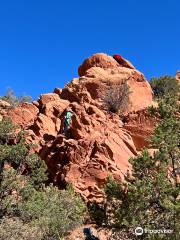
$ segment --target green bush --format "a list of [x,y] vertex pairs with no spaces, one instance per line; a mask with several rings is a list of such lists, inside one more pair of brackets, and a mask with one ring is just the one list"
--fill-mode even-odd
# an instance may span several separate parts
[[83,202],[80,197],[75,194],[71,189],[64,190],[60,190],[52,185],[36,190],[31,184],[28,177],[22,175],[18,175],[17,171],[11,168],[4,170],[0,189],[1,193],[0,195],[1,199],[0,204],[1,213],[4,214],[0,217],[16,218],[17,216],[24,224],[28,224],[33,226],[38,229],[41,229],[41,233],[44,239],[50,239],[57,240],[70,230],[79,225],[82,224],[84,217],[85,206]]
[[[68,187],[68,190],[60,190],[52,185],[46,186],[48,178],[47,173],[47,167],[44,161],[40,159],[36,154],[30,154],[31,146],[22,138],[15,144],[9,143],[9,136],[15,136],[15,129],[11,123],[4,120],[0,126],[0,139],[2,139],[0,143],[0,214],[0,239],[14,240],[15,239],[22,240],[20,239],[58,240],[65,235],[65,233],[83,222],[85,206],[80,197],[75,194],[72,188]],[[23,137],[23,133],[18,136]],[[9,227],[9,231],[7,232],[8,227]]]
[[150,80],[150,84],[154,94],[154,97],[158,99],[163,97],[168,94],[172,95],[172,94],[176,95],[178,94],[180,89],[179,88],[179,84],[177,80],[173,77],[169,76],[163,76],[159,78],[155,78],[155,77]]
[[57,188],[50,185],[51,186],[47,187],[40,191],[36,191],[30,196],[28,200],[19,204],[18,208],[20,212],[20,215],[24,221],[31,221],[42,230],[45,239],[49,239],[49,237],[53,237],[53,239],[58,239],[64,235],[68,231],[82,223],[83,218],[83,214],[85,207],[80,197],[76,196],[76,195],[71,189],[59,191]]
[[0,151],[1,153],[0,158],[0,162],[4,162],[5,161],[13,165],[14,165],[18,166],[24,162],[25,158],[29,152],[26,145],[25,144],[20,142],[21,143],[19,143],[15,145],[7,145],[9,144],[0,145]]
[[30,154],[32,155],[28,155],[25,159],[25,162],[27,171],[26,173],[28,176],[31,183],[36,189],[42,186],[42,184],[46,182],[48,180],[47,171],[47,166],[45,162],[39,158],[37,154]]
[[0,239],[3,240],[34,240],[34,239],[38,240],[42,240],[42,236],[43,237],[41,229],[28,223],[24,223],[22,220],[17,217],[13,218],[6,217],[0,220]]
[[1,122],[0,120],[0,144],[8,143],[10,140],[15,138],[16,134],[15,131],[16,133],[17,126],[16,126],[13,124],[11,119],[7,119],[3,118]]
[[[171,93],[165,95],[165,97],[160,100],[159,106],[156,110],[161,120],[155,131],[154,135],[152,138],[152,144],[155,149],[158,149],[152,157],[146,149],[139,155],[136,157],[129,160],[132,165],[132,176],[126,176],[126,181],[127,187],[123,184],[114,183],[111,178],[106,187],[107,199],[111,201],[113,197],[121,200],[120,205],[112,209],[113,218],[119,229],[126,229],[127,233],[131,234],[138,226],[151,230],[164,229],[168,229],[172,230],[172,234],[163,234],[159,233],[155,234],[143,234],[141,239],[170,239],[179,240],[179,234],[178,230],[180,226],[178,221],[180,212],[179,192],[180,188],[175,170],[180,167],[180,146],[179,142],[180,136],[180,120],[177,114],[179,108],[177,101],[178,96]],[[167,175],[170,166],[172,170],[170,179]],[[136,236],[130,236],[131,239],[136,239]]]
[[[26,175],[28,175],[36,188],[41,183],[46,181],[47,179],[47,175],[46,173],[47,167],[44,161],[40,160],[40,158],[36,155],[38,154],[29,154],[29,149],[30,151],[31,146],[30,144],[26,144],[25,140],[23,138],[19,139],[19,142],[13,145],[9,144],[9,140],[15,138],[17,134],[16,133],[16,128],[10,119],[3,119],[0,123],[0,150],[1,154],[0,155],[0,163],[2,168],[5,162],[16,168],[20,174],[21,174],[24,169],[26,168]],[[23,137],[23,134],[22,135],[21,132],[18,133],[19,137]]]

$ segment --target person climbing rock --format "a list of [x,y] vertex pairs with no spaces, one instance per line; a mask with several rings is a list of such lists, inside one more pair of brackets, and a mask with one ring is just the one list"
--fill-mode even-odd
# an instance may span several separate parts
[[71,109],[67,109],[66,114],[65,112],[64,123],[63,130],[65,134],[66,136],[70,127],[71,121],[71,120],[73,113]]
[[130,68],[130,69],[134,69],[134,66],[128,61],[124,59],[121,55],[116,54],[112,56],[114,57],[113,58],[123,67]]
[[91,228],[85,228],[84,227],[83,232],[86,238],[84,239],[87,240],[99,240],[99,238],[94,236],[92,232]]

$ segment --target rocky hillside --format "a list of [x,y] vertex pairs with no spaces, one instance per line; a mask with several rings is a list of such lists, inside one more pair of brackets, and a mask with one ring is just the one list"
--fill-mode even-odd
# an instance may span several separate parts
[[[103,199],[103,193],[101,188],[105,182],[108,175],[113,175],[115,179],[123,180],[124,176],[131,167],[128,161],[129,158],[135,156],[143,148],[148,146],[148,137],[151,135],[156,124],[156,120],[149,116],[147,111],[147,107],[153,104],[151,87],[143,74],[136,69],[131,63],[124,59],[120,65],[113,57],[100,53],[92,56],[85,60],[78,69],[79,78],[75,78],[62,89],[56,88],[53,93],[42,94],[37,101],[30,103],[25,103],[13,109],[9,110],[8,115],[19,125],[28,132],[27,141],[37,144],[34,149],[47,163],[52,181],[57,185],[63,188],[67,182],[72,183],[77,192],[79,192],[86,201],[94,201],[101,202]],[[120,84],[125,80],[130,88],[130,101],[123,115],[107,112],[103,108],[101,95],[110,87],[115,84]],[[73,110],[73,114],[70,133],[68,139],[63,132],[63,121],[65,112],[69,107]],[[0,114],[6,114],[5,112]]]

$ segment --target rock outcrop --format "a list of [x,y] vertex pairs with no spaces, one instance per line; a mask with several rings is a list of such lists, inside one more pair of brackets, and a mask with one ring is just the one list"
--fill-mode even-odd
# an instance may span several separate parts
[[146,108],[145,110],[141,110],[131,113],[130,113],[127,115],[126,116],[124,122],[125,120],[124,129],[129,133],[132,138],[134,144],[138,152],[144,148],[146,148],[150,147],[149,135],[150,136],[152,135],[154,130],[157,125],[158,121],[155,117],[152,117],[148,112]]
[[[108,175],[113,175],[115,179],[123,180],[125,174],[132,169],[129,163],[129,158],[137,155],[137,151],[148,145],[147,137],[152,133],[154,126],[154,120],[149,117],[146,108],[152,104],[152,91],[150,86],[142,74],[134,68],[129,68],[122,66],[112,57],[105,54],[96,54],[85,60],[78,70],[80,77],[74,79],[62,89],[56,88],[53,93],[42,94],[39,99],[31,104],[26,103],[22,105],[10,110],[9,114],[15,122],[23,127],[29,134],[27,141],[34,143],[38,146],[35,149],[47,163],[52,181],[57,185],[61,187],[65,186],[67,182],[72,183],[77,192],[81,193],[82,197],[87,201],[94,201],[101,202],[103,199],[103,193],[101,189]],[[124,114],[123,122],[118,114],[108,113],[102,109],[102,100],[100,95],[104,93],[108,87],[114,84],[118,85],[126,80],[131,90],[130,97],[130,103]],[[63,124],[64,114],[67,108],[72,108],[73,114],[69,136],[66,138],[63,132]]]
[[11,108],[8,112],[8,116],[12,118],[14,122],[20,126],[24,129],[26,129],[31,126],[34,122],[39,112],[39,109],[34,105],[30,103],[24,103],[19,106],[15,108]]
[[[122,66],[112,57],[105,54],[99,53],[101,54],[96,54],[85,60],[78,70],[80,78],[73,79],[69,85],[68,83],[68,88],[63,89],[62,96],[64,95],[68,96],[70,100],[74,101],[81,100],[93,103],[96,102],[97,107],[101,105],[101,94],[104,94],[107,88],[108,88],[112,85],[118,85],[126,81],[130,88],[131,93],[130,96],[130,103],[128,107],[127,112],[136,111],[144,109],[152,103],[152,90],[148,82],[142,73],[135,69]],[[76,96],[73,95],[76,91]]]

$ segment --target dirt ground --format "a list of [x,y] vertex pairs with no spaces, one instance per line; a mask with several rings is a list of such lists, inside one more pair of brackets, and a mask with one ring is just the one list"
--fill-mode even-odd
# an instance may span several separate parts
[[99,239],[100,240],[131,240],[133,239],[133,235],[129,236],[127,236],[127,233],[122,231],[120,232],[116,232],[111,229],[100,227],[102,228],[98,228],[96,227],[98,226],[90,224],[92,225],[83,225],[73,230],[65,239],[66,240],[85,240],[85,237],[83,233],[83,229],[86,228],[91,228],[94,236],[98,237]]

